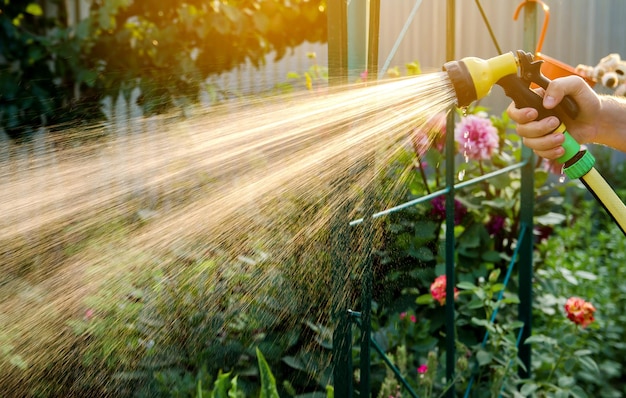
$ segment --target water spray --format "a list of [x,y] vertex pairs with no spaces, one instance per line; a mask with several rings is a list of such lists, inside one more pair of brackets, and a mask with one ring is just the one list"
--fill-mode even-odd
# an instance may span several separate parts
[[[455,91],[458,107],[467,107],[473,102],[488,95],[494,84],[501,86],[507,96],[513,100],[518,108],[531,107],[538,111],[538,120],[551,116],[557,116],[561,121],[568,117],[574,120],[578,114],[578,106],[572,98],[567,95],[555,109],[547,109],[543,107],[543,98],[530,88],[533,83],[545,89],[551,81],[540,70],[543,60],[535,60],[532,54],[519,50],[516,53],[510,52],[486,60],[474,57],[469,57],[446,63],[443,68],[447,73]],[[563,122],[551,134],[564,134],[565,140],[563,145],[565,152],[557,161],[564,166],[564,173],[571,179],[579,179],[603,206],[626,236],[626,206],[606,181],[594,168],[595,160],[592,154],[581,147],[568,132]]]

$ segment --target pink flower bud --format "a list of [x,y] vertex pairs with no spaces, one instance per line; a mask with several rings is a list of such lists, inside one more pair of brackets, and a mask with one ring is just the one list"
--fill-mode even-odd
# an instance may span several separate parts
[[94,315],[94,310],[92,309],[88,309],[85,311],[84,318],[86,320],[90,320]]

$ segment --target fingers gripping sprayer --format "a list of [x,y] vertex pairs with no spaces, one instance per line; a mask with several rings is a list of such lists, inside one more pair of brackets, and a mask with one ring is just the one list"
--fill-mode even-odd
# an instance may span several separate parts
[[[561,120],[565,120],[564,115],[574,120],[578,113],[578,105],[567,95],[556,108],[548,110],[543,107],[543,98],[530,88],[532,82],[545,89],[551,81],[539,71],[543,60],[535,60],[532,54],[520,50],[515,53],[508,53],[485,60],[472,57],[446,63],[443,68],[447,73],[456,93],[458,107],[465,107],[487,95],[494,84],[501,86],[507,96],[513,100],[518,108],[533,107],[539,112],[538,120],[550,116],[556,116]],[[613,218],[626,236],[626,207],[606,181],[594,168],[595,160],[590,152],[583,150],[567,131],[565,125],[562,123],[552,134],[565,134],[564,153],[557,161],[564,165],[564,173],[571,179],[580,179]]]

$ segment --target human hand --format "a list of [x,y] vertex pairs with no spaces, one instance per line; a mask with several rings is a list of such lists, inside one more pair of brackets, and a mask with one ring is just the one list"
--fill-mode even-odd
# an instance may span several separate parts
[[573,75],[553,80],[548,86],[546,90],[540,88],[535,91],[543,98],[543,106],[547,109],[554,109],[567,94],[578,104],[579,112],[576,119],[559,120],[556,116],[550,116],[540,120],[536,120],[538,113],[536,109],[530,108],[517,108],[512,102],[507,109],[507,113],[512,120],[517,123],[517,132],[523,139],[524,144],[533,150],[539,156],[549,159],[556,159],[564,154],[563,144],[564,134],[552,134],[562,121],[571,135],[579,144],[594,142],[598,131],[598,119],[602,105],[600,99],[590,86],[582,78]]

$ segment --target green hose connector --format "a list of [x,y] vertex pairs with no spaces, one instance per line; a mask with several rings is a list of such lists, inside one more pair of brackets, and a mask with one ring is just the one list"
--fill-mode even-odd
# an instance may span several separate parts
[[567,177],[571,179],[579,179],[588,173],[593,167],[595,163],[595,159],[591,153],[581,149],[581,148],[577,141],[565,130],[565,127],[562,123],[556,131],[556,133],[563,132],[565,139],[563,145],[562,145],[566,152],[556,160],[561,164],[565,164],[563,170]]
[[563,170],[567,177],[573,180],[581,178],[587,174],[594,166],[595,162],[595,158],[589,151],[583,150],[578,153],[576,157],[572,159],[574,161],[566,163]]

